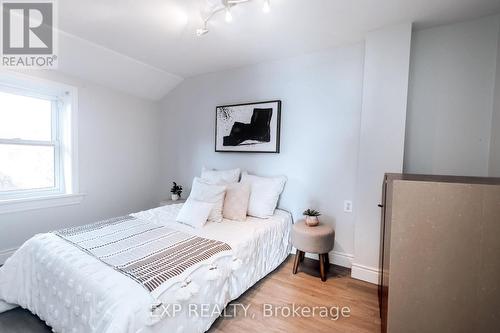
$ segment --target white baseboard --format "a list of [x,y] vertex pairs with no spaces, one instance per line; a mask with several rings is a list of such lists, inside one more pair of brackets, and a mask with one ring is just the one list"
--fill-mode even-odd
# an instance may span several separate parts
[[378,268],[370,267],[354,263],[352,264],[351,273],[351,277],[356,279],[365,281],[370,283],[377,284],[379,283],[379,279],[380,271]]
[[[330,262],[336,265],[344,267],[351,268],[354,256],[351,254],[335,251],[329,252]],[[318,258],[318,254],[306,253],[305,256],[310,259],[319,260]],[[293,248],[292,249],[291,253],[295,254],[297,249]]]
[[18,249],[16,248],[12,248],[10,249],[0,250],[0,265],[3,265],[8,258]]
[[354,255],[346,253],[336,251],[332,251],[331,253],[330,251],[330,256],[333,256],[332,263],[339,266],[350,268],[352,268],[353,258],[354,260]]

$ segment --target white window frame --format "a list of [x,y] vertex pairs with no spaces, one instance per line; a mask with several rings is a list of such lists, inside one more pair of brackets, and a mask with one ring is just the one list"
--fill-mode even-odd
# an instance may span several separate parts
[[76,87],[19,74],[7,73],[0,71],[0,90],[27,96],[52,100],[52,137],[50,141],[42,141],[0,138],[0,143],[5,144],[53,146],[55,159],[54,164],[54,173],[55,187],[47,189],[28,189],[0,192],[0,214],[35,209],[75,204],[80,203],[83,197],[78,188],[77,117],[78,96]]

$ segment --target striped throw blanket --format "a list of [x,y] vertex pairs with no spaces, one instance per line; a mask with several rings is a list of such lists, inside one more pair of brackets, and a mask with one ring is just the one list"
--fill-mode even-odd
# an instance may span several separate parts
[[183,233],[172,229],[130,216],[125,216],[107,220],[92,224],[55,231],[55,234],[90,254],[141,284],[151,293],[167,280],[179,275],[192,266],[209,259],[219,253],[232,250],[230,246],[226,243]]

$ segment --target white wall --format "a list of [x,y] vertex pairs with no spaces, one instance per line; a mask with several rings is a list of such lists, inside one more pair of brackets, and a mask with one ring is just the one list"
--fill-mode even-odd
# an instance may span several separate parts
[[[199,175],[202,165],[221,169],[239,167],[260,175],[287,175],[288,181],[280,206],[291,211],[296,218],[300,218],[303,210],[309,207],[319,209],[323,214],[321,220],[335,226],[336,236],[334,262],[349,266],[354,248],[353,240],[354,224],[353,215],[343,212],[344,199],[354,199],[361,106],[364,44],[358,44],[277,62],[271,62],[187,79],[167,95],[163,103],[162,138],[162,182],[164,195],[167,196],[171,181],[176,180],[189,189],[193,177]],[[258,101],[277,99],[283,100],[281,120],[281,153],[275,154],[214,153],[215,106],[234,103]]]
[[60,75],[39,71],[38,76],[73,85],[78,88],[79,106],[78,112],[79,136],[79,173],[80,191],[86,194],[81,204],[76,205],[4,214],[0,214],[0,264],[15,249],[34,234],[65,227],[93,222],[110,217],[123,215],[132,212],[152,207],[158,202],[158,189],[157,182],[159,170],[159,135],[158,120],[159,104],[139,99],[79,80]]
[[443,174],[477,176],[488,176],[488,169],[490,150],[490,140],[495,81],[499,24],[499,16],[492,16],[481,19],[416,31],[413,38],[405,158],[405,171],[412,173]]
[[499,30],[497,44],[497,55],[496,72],[495,87],[493,108],[492,123],[491,132],[490,149],[489,172],[489,177],[500,177],[500,28]]
[[412,25],[408,23],[390,27],[367,34],[364,68],[363,99],[357,178],[356,202],[357,206],[355,233],[355,255],[351,276],[378,284],[381,211],[376,205],[380,203],[384,174],[388,172],[401,173],[403,166],[405,128]]

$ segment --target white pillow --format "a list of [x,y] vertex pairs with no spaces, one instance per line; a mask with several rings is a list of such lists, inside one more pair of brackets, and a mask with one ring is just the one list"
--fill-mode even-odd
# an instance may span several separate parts
[[227,170],[214,170],[203,167],[201,174],[201,178],[215,184],[224,184],[235,183],[239,182],[240,175],[241,171],[239,168],[235,169]]
[[226,188],[226,185],[217,185],[208,183],[208,182],[196,177],[193,181],[191,192],[189,197],[196,200],[210,203],[214,204],[208,218],[209,221],[218,222],[222,222],[222,211]]
[[195,228],[200,228],[204,226],[207,221],[209,215],[214,205],[213,203],[198,201],[192,198],[188,198],[182,207],[177,216],[176,221],[185,224],[189,225]]
[[261,177],[249,174],[245,172],[243,172],[241,182],[244,183],[249,183],[251,188],[251,192],[248,207],[248,215],[261,218],[269,218],[273,215],[279,199],[279,197],[283,190],[287,179],[283,176],[277,177]]
[[227,186],[223,209],[223,217],[229,219],[239,221],[246,221],[249,200],[250,194],[250,184],[246,183],[234,183],[232,184],[228,184]]

